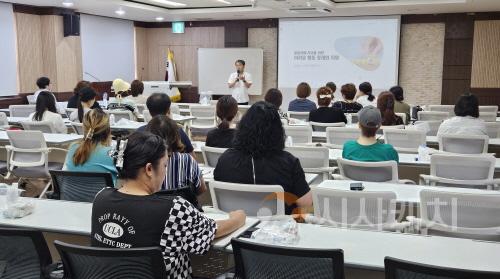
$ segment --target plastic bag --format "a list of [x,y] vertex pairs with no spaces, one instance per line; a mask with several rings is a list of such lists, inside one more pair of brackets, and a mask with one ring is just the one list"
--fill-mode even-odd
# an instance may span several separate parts
[[299,240],[298,228],[298,224],[292,218],[287,220],[271,221],[266,221],[262,222],[261,228],[252,233],[251,238],[263,243],[271,244],[272,245],[297,244]]

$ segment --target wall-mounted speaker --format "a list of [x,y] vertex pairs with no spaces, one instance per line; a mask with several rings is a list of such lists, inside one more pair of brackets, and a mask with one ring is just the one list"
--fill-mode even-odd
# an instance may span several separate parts
[[71,36],[79,36],[80,34],[80,15],[78,14],[64,14],[63,16],[64,36],[64,37]]

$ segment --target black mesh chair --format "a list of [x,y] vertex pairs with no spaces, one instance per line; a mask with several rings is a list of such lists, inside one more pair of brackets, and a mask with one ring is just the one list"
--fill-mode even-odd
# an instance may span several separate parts
[[166,279],[167,275],[161,249],[157,247],[134,248],[130,249],[89,247],[67,244],[56,240],[54,243],[61,256],[64,268],[65,278],[78,279],[94,279],[98,278],[115,279]]
[[115,187],[110,173],[98,172],[78,172],[54,170],[55,171],[49,171],[52,179],[54,190],[53,194],[48,194],[48,198],[71,201],[86,202],[93,202],[96,194],[105,187]]
[[46,277],[45,272],[46,267],[52,263],[51,255],[43,235],[40,231],[33,230],[17,229],[0,228],[0,278],[5,279],[38,279]]
[[385,269],[386,279],[479,279],[477,278],[486,279],[500,278],[500,273],[494,272],[475,271],[469,270],[457,269],[434,266],[405,261],[389,257],[386,257],[384,261],[385,265]]
[[322,250],[289,248],[272,246],[257,244],[238,239],[231,239],[232,246],[235,259],[236,278],[249,279],[300,279],[304,278],[327,279],[344,279],[344,264],[343,251],[339,249]]

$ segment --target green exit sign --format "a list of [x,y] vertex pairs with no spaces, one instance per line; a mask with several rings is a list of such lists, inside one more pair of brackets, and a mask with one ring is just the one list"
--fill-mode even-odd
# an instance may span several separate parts
[[185,29],[185,23],[183,22],[172,22],[172,33],[184,33]]

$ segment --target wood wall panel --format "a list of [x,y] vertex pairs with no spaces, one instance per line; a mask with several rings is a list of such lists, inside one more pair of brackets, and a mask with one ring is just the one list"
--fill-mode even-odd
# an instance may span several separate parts
[[476,21],[475,23],[474,40],[472,58],[472,69],[471,86],[475,88],[500,88],[500,23],[499,19],[494,21]]
[[43,74],[43,63],[41,59],[42,53],[41,21],[41,16],[22,13],[16,13],[15,16],[16,20],[17,36],[18,65],[19,87],[20,92],[32,92],[37,88],[35,82],[38,77]]
[[144,78],[148,76],[147,72],[149,44],[147,38],[147,29],[140,27],[135,27],[134,33],[135,35],[135,51],[136,73],[136,77],[140,80],[147,80]]
[[[191,28],[186,28],[184,34],[173,34],[170,28],[148,28],[146,37],[147,55],[147,64],[135,65],[141,67],[136,70],[143,73],[142,80],[164,80],[166,68],[167,50],[170,48],[174,53],[174,57],[177,68],[178,80],[191,80],[194,86],[198,85],[197,48],[220,48],[224,47],[224,27],[193,27]],[[136,45],[145,44],[136,40]],[[146,65],[144,71],[142,71],[142,65]]]

